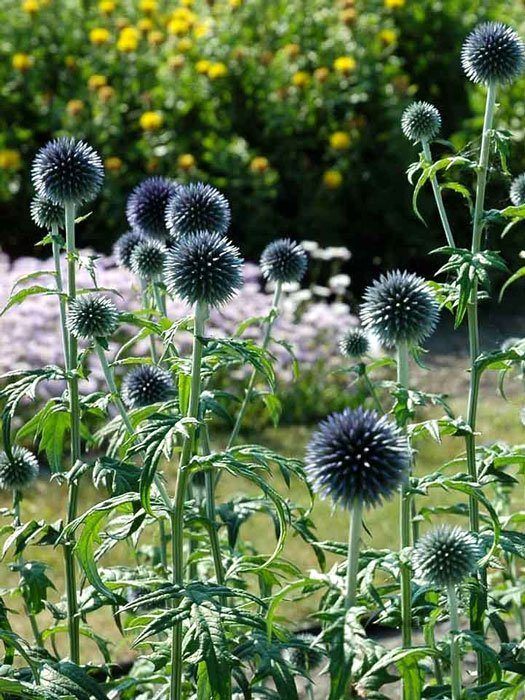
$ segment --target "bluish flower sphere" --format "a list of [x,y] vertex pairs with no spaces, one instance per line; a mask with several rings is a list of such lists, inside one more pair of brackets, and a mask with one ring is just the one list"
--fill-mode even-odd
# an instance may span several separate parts
[[359,358],[368,353],[370,349],[370,342],[365,332],[360,328],[352,328],[346,332],[340,341],[339,345],[341,353],[344,357],[355,359]]
[[347,409],[340,413],[333,413],[321,423],[308,444],[306,458],[306,471],[308,480],[315,492],[331,497],[333,502],[349,509],[356,500],[367,506],[376,506],[384,499],[389,499],[407,477],[410,463],[409,447],[405,438],[394,424],[388,421],[385,416],[380,417],[376,412],[359,408],[355,410]]
[[308,261],[306,252],[301,245],[288,238],[283,238],[274,241],[265,248],[261,256],[260,263],[262,274],[268,280],[275,282],[288,283],[297,282],[301,280],[306,272]]
[[169,234],[165,221],[167,204],[179,188],[177,184],[166,178],[158,176],[153,176],[145,180],[134,189],[128,199],[126,209],[126,216],[132,229],[137,229],[146,235],[155,238],[163,239]]
[[161,241],[154,239],[145,239],[136,245],[130,257],[130,270],[142,279],[147,280],[162,275],[166,261],[168,251]]
[[525,202],[525,173],[522,173],[513,180],[511,184],[510,191],[510,200],[514,206],[522,206]]
[[462,65],[465,73],[472,82],[487,85],[491,83],[503,84],[511,82],[521,74],[524,68],[525,60],[525,45],[514,29],[500,22],[486,22],[477,26],[468,36],[463,45],[461,56]]
[[412,563],[416,577],[432,585],[443,587],[460,584],[469,574],[475,571],[478,562],[482,555],[481,549],[475,537],[470,533],[457,526],[441,525],[420,538],[413,549],[412,558]]
[[12,455],[11,459],[5,452],[0,452],[0,488],[7,490],[20,490],[30,485],[38,476],[39,468],[38,460],[34,454],[25,448],[20,446],[14,446],[12,450]]
[[429,103],[424,101],[417,101],[408,106],[402,115],[401,124],[402,130],[405,136],[411,141],[416,142],[433,140],[438,134],[441,128],[441,117],[439,112],[436,107]]
[[137,244],[145,240],[146,237],[138,230],[129,230],[120,236],[115,243],[113,250],[113,253],[119,265],[130,270],[131,256]]
[[164,277],[168,292],[191,304],[198,302],[205,302],[213,307],[217,307],[230,300],[241,287],[243,282],[242,271],[243,260],[240,256],[239,251],[227,238],[215,233],[203,232],[182,236],[168,254]]
[[122,385],[122,393],[125,404],[131,409],[138,408],[161,402],[167,401],[170,397],[174,388],[172,377],[170,373],[160,367],[153,365],[142,365],[133,369],[124,377]]
[[229,204],[226,198],[219,190],[208,184],[199,182],[179,187],[171,199],[166,209],[166,225],[174,238],[203,231],[207,231],[211,233],[224,234],[228,230],[231,218],[231,214]]
[[285,652],[285,657],[292,666],[303,671],[308,671],[313,669],[321,664],[323,660],[323,655],[318,646],[316,636],[310,633],[304,632],[298,634],[289,641],[298,643],[302,646],[289,646]]
[[396,270],[383,275],[365,290],[363,302],[360,309],[360,316],[364,329],[375,334],[386,347],[392,348],[403,342],[416,346],[434,332],[439,318],[439,306],[434,294],[424,279],[412,273]]
[[33,222],[40,228],[50,231],[54,228],[64,228],[64,210],[62,206],[40,196],[35,196],[31,202],[30,207],[30,212]]
[[83,141],[78,141],[72,138],[62,137],[48,143],[38,151],[32,166],[32,181],[38,195],[55,203],[64,206],[68,204],[78,205],[93,200],[99,192],[103,181],[104,173],[102,162],[100,157],[94,149]]
[[67,327],[75,338],[93,338],[110,336],[117,328],[119,320],[118,310],[112,300],[102,294],[82,294],[70,303],[67,316]]

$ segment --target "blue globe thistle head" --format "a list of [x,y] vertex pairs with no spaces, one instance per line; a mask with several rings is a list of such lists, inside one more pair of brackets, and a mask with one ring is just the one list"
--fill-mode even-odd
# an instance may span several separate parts
[[127,201],[126,212],[127,219],[132,229],[137,229],[147,236],[160,239],[164,239],[168,234],[165,220],[166,214],[166,208],[169,201],[179,189],[178,185],[169,179],[159,176],[154,176],[146,179],[133,190]]
[[196,233],[200,231],[207,231],[211,233],[225,234],[229,227],[231,219],[230,207],[227,199],[219,190],[208,184],[198,182],[179,187],[171,199],[166,209],[166,225],[173,237],[183,236]]
[[290,645],[285,651],[285,658],[292,666],[302,671],[309,671],[317,667],[322,663],[324,656],[323,652],[318,645],[316,636],[307,632],[300,632],[288,641]]
[[299,282],[303,277],[306,271],[308,263],[307,254],[301,245],[288,238],[283,238],[271,242],[264,250],[261,256],[260,265],[263,276],[269,281],[285,283]]
[[477,564],[482,555],[481,549],[475,537],[470,533],[457,526],[441,525],[420,538],[413,549],[412,556],[412,564],[417,578],[434,586],[443,587],[459,584],[476,569]]
[[232,244],[230,240],[216,233],[202,231],[181,237],[173,248],[168,253],[164,276],[164,280],[169,293],[191,304],[198,302],[205,302],[212,307],[218,307],[230,300],[241,287],[243,282],[242,269],[243,260],[240,256],[238,248]]
[[74,337],[90,339],[109,336],[117,329],[119,322],[119,314],[114,302],[105,295],[91,293],[81,295],[70,302],[67,317],[67,327]]
[[437,325],[439,317],[439,305],[432,290],[424,279],[412,273],[396,270],[383,275],[365,290],[363,302],[360,309],[361,322],[365,330],[377,336],[384,346],[392,348],[403,342],[413,345],[418,345],[433,333]]
[[50,231],[56,227],[57,229],[64,228],[64,210],[62,206],[49,200],[37,195],[32,199],[30,206],[30,212],[33,222],[40,228]]
[[525,172],[519,175],[512,181],[509,194],[511,202],[514,206],[521,206],[525,204]]
[[441,117],[437,108],[428,102],[422,101],[416,101],[407,107],[403,113],[401,121],[401,127],[404,135],[411,141],[416,142],[433,140],[438,134],[441,128]]
[[104,173],[102,162],[100,157],[94,149],[83,141],[78,141],[72,138],[62,137],[48,143],[38,151],[32,166],[32,181],[38,195],[62,206],[68,205],[76,205],[93,200],[99,192],[103,181]]
[[38,460],[34,454],[25,448],[17,445],[12,448],[10,457],[6,452],[0,452],[0,488],[6,490],[20,490],[25,488],[31,484],[38,476],[39,468]]
[[351,508],[356,500],[367,506],[376,506],[386,499],[390,498],[407,477],[410,464],[410,452],[406,439],[395,425],[375,412],[359,408],[355,410],[347,409],[340,413],[333,413],[321,423],[308,444],[306,456],[306,473],[313,490],[347,508]]
[[366,333],[360,328],[351,328],[342,337],[339,344],[340,352],[344,357],[352,359],[357,359],[367,354],[370,350],[370,342]]
[[129,230],[121,235],[116,241],[113,248],[113,253],[119,266],[130,269],[131,260],[131,256],[137,244],[145,240],[146,238],[139,230]]
[[157,366],[144,364],[137,367],[128,372],[124,378],[122,384],[122,394],[124,402],[128,408],[132,409],[144,407],[153,404],[167,401],[173,393],[174,389],[173,379],[169,372]]
[[491,83],[502,84],[510,83],[522,73],[525,65],[525,47],[523,41],[514,29],[500,22],[487,22],[477,25],[472,32],[468,35],[462,47],[461,60],[463,69],[468,78],[474,83],[487,85]]
[[149,280],[163,274],[168,252],[166,247],[159,240],[153,239],[146,239],[137,243],[132,252],[130,258],[130,267],[131,271],[144,280]]

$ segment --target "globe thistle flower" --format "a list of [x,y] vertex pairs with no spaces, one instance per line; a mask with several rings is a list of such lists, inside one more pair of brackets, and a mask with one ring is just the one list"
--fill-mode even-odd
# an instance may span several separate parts
[[170,396],[173,390],[173,381],[170,373],[160,367],[152,365],[142,365],[133,369],[124,377],[122,385],[122,394],[124,402],[128,408],[132,409],[147,406],[154,403],[158,403],[166,401]]
[[128,269],[130,269],[131,261],[131,256],[137,244],[145,240],[145,236],[138,230],[130,230],[121,235],[116,241],[113,249],[113,253],[119,265]]
[[149,237],[164,239],[169,233],[165,223],[166,207],[170,199],[177,191],[179,187],[175,182],[163,177],[155,176],[146,179],[134,189],[128,199],[126,209],[126,215],[131,228],[139,230]]
[[407,476],[410,462],[408,443],[396,426],[389,422],[385,416],[380,417],[378,413],[359,408],[355,410],[346,409],[340,413],[333,413],[321,423],[308,444],[306,458],[306,471],[308,480],[315,492],[331,497],[333,502],[349,509],[356,500],[368,506],[378,505],[382,500],[390,498]]
[[468,78],[475,83],[487,85],[491,83],[503,84],[511,82],[520,75],[523,70],[525,61],[525,46],[518,34],[509,26],[499,22],[486,22],[477,26],[468,36],[463,45],[461,56],[462,67]]
[[60,228],[64,228],[64,211],[62,206],[47,199],[40,196],[35,196],[31,202],[30,207],[30,212],[33,222],[40,228],[50,231],[55,227]]
[[224,234],[228,229],[231,218],[229,203],[223,194],[211,185],[199,182],[180,187],[171,199],[166,209],[166,224],[172,236],[186,235],[202,231],[207,231],[211,233]]
[[260,263],[262,274],[268,280],[275,282],[288,283],[300,281],[306,272],[307,266],[307,256],[305,251],[301,245],[288,238],[283,238],[271,242],[264,250],[261,256]]
[[101,158],[95,150],[83,141],[78,141],[72,138],[62,137],[47,144],[39,150],[33,162],[32,169],[32,181],[38,195],[60,205],[76,205],[93,200],[101,188],[104,174]]
[[109,336],[115,331],[118,326],[118,320],[119,316],[118,311],[114,303],[108,297],[98,294],[85,294],[79,296],[70,303],[67,318],[67,327],[74,337],[79,338],[93,338]]
[[177,296],[188,303],[205,302],[214,308],[228,301],[242,285],[242,259],[237,248],[228,239],[217,234],[204,231],[182,237],[168,254],[165,270],[165,282],[169,293]]
[[364,299],[360,311],[361,320],[365,330],[374,333],[386,347],[392,348],[403,342],[417,345],[432,334],[437,324],[439,316],[439,307],[434,295],[424,279],[412,273],[396,270],[383,275],[364,291]]
[[20,446],[13,446],[11,457],[5,452],[0,452],[0,488],[7,490],[20,490],[26,487],[38,477],[39,465],[36,456],[31,452],[25,448]]
[[441,127],[441,117],[439,112],[436,107],[429,103],[424,101],[417,101],[408,106],[403,113],[401,121],[401,126],[403,133],[409,140],[414,142],[425,141],[432,141],[438,134]]
[[296,635],[291,641],[291,643],[296,642],[302,646],[289,646],[285,651],[285,658],[292,666],[301,670],[308,671],[320,665],[323,660],[323,655],[316,643],[316,636],[310,633],[304,632]]
[[130,269],[138,276],[143,279],[147,280],[162,274],[167,257],[167,248],[159,241],[155,239],[146,239],[137,243],[130,257]]
[[368,353],[370,349],[370,342],[366,334],[359,328],[352,328],[347,331],[341,339],[339,345],[340,351],[343,356],[348,358],[355,359],[359,358]]
[[473,535],[459,527],[452,527],[448,525],[441,525],[419,539],[413,550],[412,562],[416,577],[432,585],[443,587],[457,585],[474,571],[482,554],[480,546]]
[[521,206],[525,204],[525,173],[522,173],[513,180],[511,184],[510,191],[510,200],[514,206]]

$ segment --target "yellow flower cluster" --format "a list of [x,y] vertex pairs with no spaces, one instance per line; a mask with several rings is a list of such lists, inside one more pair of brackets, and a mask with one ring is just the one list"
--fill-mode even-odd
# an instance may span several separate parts
[[0,169],[10,171],[16,171],[20,169],[21,165],[21,156],[19,151],[12,149],[4,149],[0,151]]
[[100,12],[105,15],[111,15],[115,11],[116,7],[116,3],[112,0],[100,0],[98,7]]
[[126,26],[121,29],[117,42],[117,49],[124,53],[131,53],[136,51],[137,49],[140,37],[139,31],[134,27],[130,27]]
[[109,42],[111,36],[109,30],[103,27],[98,27],[90,30],[89,35],[89,39],[91,43],[98,46],[105,44]]
[[13,69],[22,72],[26,72],[32,67],[33,63],[33,59],[30,55],[23,53],[15,53],[12,57],[11,62]]
[[389,9],[396,9],[401,8],[405,5],[406,1],[407,0],[384,0],[385,7]]
[[292,81],[293,85],[299,88],[303,88],[308,86],[311,82],[311,78],[310,74],[306,71],[297,71],[292,77]]
[[357,65],[355,58],[348,56],[342,56],[335,59],[333,65],[335,71],[339,73],[344,75],[348,75],[352,73],[356,69]]
[[179,156],[177,160],[177,165],[181,170],[188,171],[194,168],[196,164],[195,157],[191,154],[187,153]]
[[349,148],[351,142],[350,137],[346,132],[340,131],[335,131],[330,137],[329,142],[332,149],[340,151],[341,150],[345,150]]
[[110,172],[118,172],[122,169],[123,165],[122,160],[116,156],[112,156],[105,159],[104,164],[106,170]]
[[341,172],[334,170],[327,170],[323,175],[323,182],[327,189],[333,190],[338,189],[342,185],[343,179]]
[[250,169],[253,173],[260,174],[264,173],[269,169],[270,165],[268,160],[266,157],[258,156],[253,158],[250,164]]
[[139,122],[141,127],[143,131],[148,132],[152,132],[156,131],[161,128],[164,122],[164,118],[161,112],[155,111],[145,111],[141,116]]
[[25,0],[22,4],[22,10],[26,13],[31,16],[36,15],[40,9],[40,3],[36,0]]

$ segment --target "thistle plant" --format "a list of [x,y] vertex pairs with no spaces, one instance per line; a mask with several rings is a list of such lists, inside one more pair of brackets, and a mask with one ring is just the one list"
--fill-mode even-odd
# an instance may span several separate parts
[[354,327],[345,332],[339,342],[339,349],[342,356],[357,363],[351,367],[350,371],[355,372],[358,378],[362,378],[364,382],[366,389],[374,404],[375,408],[380,414],[384,413],[383,407],[380,400],[373,382],[370,378],[368,364],[365,360],[365,356],[370,352],[370,338],[361,327]]
[[231,215],[228,201],[220,191],[208,184],[198,182],[179,187],[170,198],[165,211],[165,224],[172,238],[176,239],[181,236],[203,231],[221,235],[226,233],[230,225]]
[[141,231],[132,229],[126,232],[119,237],[115,243],[113,250],[117,263],[124,268],[131,269],[131,256],[138,243],[144,241],[145,237]]
[[165,219],[165,213],[167,205],[170,200],[178,190],[178,186],[172,181],[162,177],[155,176],[146,179],[135,188],[128,199],[126,209],[127,220],[132,230],[140,232],[146,236],[156,239],[164,240],[168,235]]

